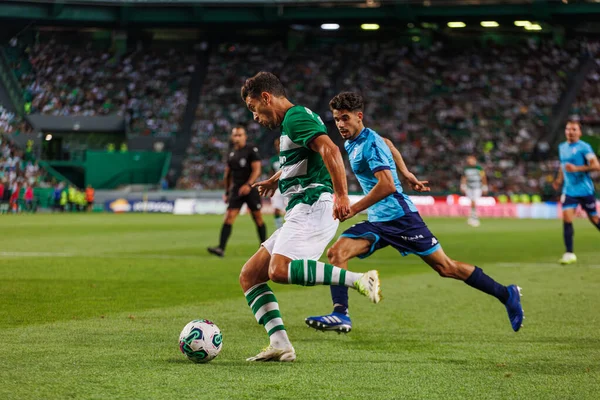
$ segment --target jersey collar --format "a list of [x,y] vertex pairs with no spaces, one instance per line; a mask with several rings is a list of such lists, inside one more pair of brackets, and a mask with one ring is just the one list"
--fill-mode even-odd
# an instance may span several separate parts
[[369,130],[366,126],[354,139],[347,141],[350,143],[352,143],[356,141],[362,136],[367,134]]

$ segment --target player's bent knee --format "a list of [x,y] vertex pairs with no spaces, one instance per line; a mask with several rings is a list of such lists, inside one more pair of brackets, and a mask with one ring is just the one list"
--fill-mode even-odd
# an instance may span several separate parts
[[287,265],[279,263],[270,263],[268,273],[270,280],[276,283],[284,284],[288,283],[288,270]]
[[255,272],[256,268],[252,268],[254,267],[250,264],[250,260],[244,264],[240,273],[239,278],[240,285],[244,291],[245,291],[254,286],[260,283],[264,282],[264,278],[261,278],[260,275]]
[[340,263],[341,255],[339,249],[336,245],[335,245],[328,249],[327,254],[328,259],[329,263],[335,265]]

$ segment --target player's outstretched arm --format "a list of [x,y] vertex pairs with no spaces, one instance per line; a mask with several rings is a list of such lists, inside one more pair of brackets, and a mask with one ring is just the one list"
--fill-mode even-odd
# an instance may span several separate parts
[[378,181],[377,183],[369,193],[355,204],[351,206],[351,211],[342,221],[350,218],[397,191],[392,174],[389,169],[385,169],[374,173],[374,174]]
[[334,207],[334,218],[344,220],[346,215],[350,212],[350,202],[348,196],[346,173],[340,150],[331,140],[328,135],[320,135],[310,142],[309,147],[314,151],[320,154],[331,177],[335,194]]
[[414,174],[409,171],[402,157],[400,152],[389,139],[383,138],[384,141],[389,148],[392,153],[395,164],[397,169],[400,174],[404,179],[410,185],[413,190],[420,192],[427,192],[431,190],[428,186],[428,181],[419,181]]
[[281,169],[268,179],[263,181],[257,182],[252,185],[253,188],[256,187],[260,195],[264,197],[272,197],[277,189],[278,187],[278,182],[282,173]]

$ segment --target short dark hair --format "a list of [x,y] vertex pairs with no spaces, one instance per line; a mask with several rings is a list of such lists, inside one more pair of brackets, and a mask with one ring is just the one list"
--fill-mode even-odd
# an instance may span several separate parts
[[276,75],[270,72],[261,71],[252,77],[247,79],[241,89],[241,96],[243,101],[245,102],[247,97],[256,98],[260,97],[262,92],[267,92],[277,97],[286,97],[284,86]]
[[242,130],[246,131],[246,127],[244,123],[239,122],[234,125],[233,129],[244,129]]
[[569,124],[577,124],[581,130],[581,122],[579,120],[575,119],[569,119],[568,121],[567,119],[566,125]]
[[353,92],[342,92],[337,95],[330,100],[329,104],[330,110],[345,110],[353,112],[356,111],[364,111],[364,101],[362,97],[359,93]]

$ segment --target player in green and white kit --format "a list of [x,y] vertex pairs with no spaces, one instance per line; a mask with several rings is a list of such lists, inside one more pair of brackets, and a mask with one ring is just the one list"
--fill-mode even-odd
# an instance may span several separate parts
[[[287,204],[286,200],[281,193],[279,189],[277,189],[271,199],[271,204],[273,208],[274,212],[274,216],[276,229],[282,228],[283,223],[283,218]],[[280,169],[280,159],[279,155],[280,151],[280,141],[279,137],[275,139],[274,144],[277,153],[270,160],[270,164],[273,175],[277,173]]]
[[342,285],[353,288],[376,303],[380,300],[378,272],[356,273],[317,261],[336,232],[339,221],[349,214],[350,209],[344,165],[339,148],[332,142],[320,117],[306,107],[294,105],[286,98],[284,87],[274,73],[260,72],[253,77],[246,80],[241,90],[241,95],[256,122],[271,129],[281,127],[280,148],[281,170],[269,179],[255,184],[261,194],[270,198],[278,187],[288,201],[285,223],[266,240],[259,249],[243,266],[240,276],[240,281],[248,304],[251,308],[258,323],[263,325],[270,338],[270,346],[247,361],[294,361],[296,356],[286,332],[275,296],[267,284],[269,280],[282,284],[293,284],[312,286],[317,284]]
[[467,163],[461,181],[461,192],[471,200],[471,214],[468,220],[468,224],[474,227],[478,227],[480,223],[477,213],[476,203],[479,198],[481,198],[482,194],[486,195],[488,190],[487,183],[487,178],[484,170],[477,164],[477,159],[473,156],[469,156],[467,159]]

